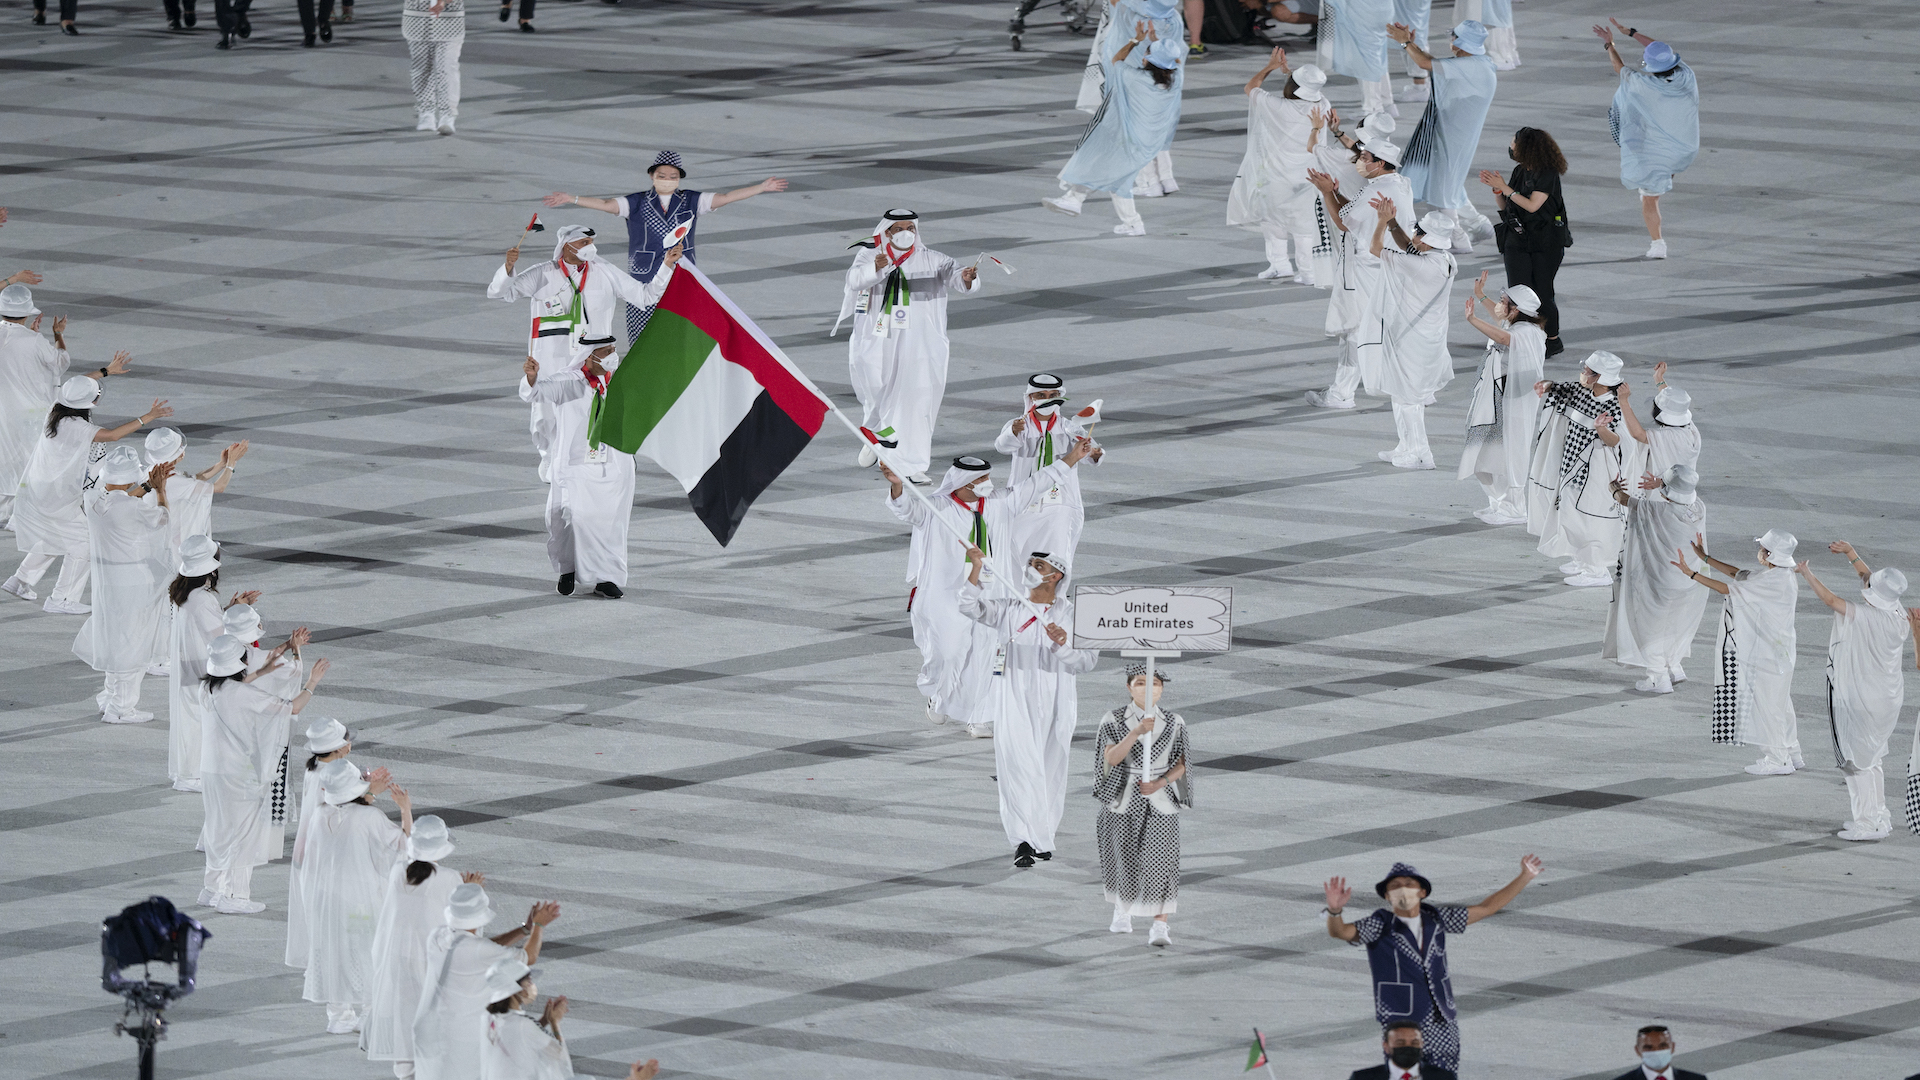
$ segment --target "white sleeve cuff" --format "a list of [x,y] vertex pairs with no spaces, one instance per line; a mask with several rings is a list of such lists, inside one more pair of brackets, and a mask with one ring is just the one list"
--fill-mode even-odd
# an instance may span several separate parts
[[613,199],[618,209],[617,214],[623,220],[630,219],[631,213],[631,196],[620,196]]
[[701,194],[696,207],[696,215],[703,215],[710,212],[714,209],[714,201],[715,197],[714,193],[708,192]]

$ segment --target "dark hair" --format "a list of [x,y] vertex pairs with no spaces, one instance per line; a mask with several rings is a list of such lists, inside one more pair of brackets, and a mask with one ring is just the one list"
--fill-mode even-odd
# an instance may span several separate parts
[[1564,175],[1568,170],[1567,161],[1553,137],[1545,130],[1529,127],[1522,127],[1514,134],[1514,157],[1524,170],[1540,175]]
[[1680,65],[1676,57],[1676,62],[1674,66],[1661,71],[1651,73],[1654,77],[1661,78],[1666,78],[1670,76],[1677,70]]
[[[512,1001],[514,996],[518,996],[518,990],[516,994],[491,1003],[487,1007],[487,1012],[495,1014],[505,1014],[513,1010]],[[517,981],[522,991],[525,989],[525,983],[530,974]]]
[[405,875],[407,883],[412,886],[418,886],[424,883],[435,873],[436,867],[434,863],[426,860],[414,860],[408,864]]
[[1510,322],[1525,322],[1544,328],[1544,316],[1539,314],[1529,315],[1519,310],[1516,305],[1512,310]]
[[368,806],[373,806],[371,796],[367,794],[362,795],[350,801],[350,803]]
[[676,168],[677,179],[684,179],[686,175],[685,170],[668,162],[659,162],[649,167],[647,174],[650,178],[659,168],[668,167]]
[[46,437],[51,438],[56,436],[60,423],[66,419],[75,417],[89,421],[91,408],[83,409],[76,409],[57,403],[51,407],[46,427]]
[[247,672],[243,666],[242,670],[226,675],[215,675],[209,674],[202,677],[202,681],[208,692],[211,693],[227,682],[234,682],[243,681]]
[[1173,84],[1174,74],[1172,70],[1162,68],[1150,63],[1143,63],[1143,68],[1150,76],[1158,87],[1162,89],[1170,89]]
[[173,606],[178,607],[183,606],[193,591],[202,588],[217,590],[219,572],[217,568],[208,574],[189,577],[177,574],[169,586],[168,593]]
[[1383,1031],[1383,1039],[1396,1030],[1409,1029],[1420,1032],[1421,1026],[1418,1022],[1410,1020],[1398,1020],[1386,1025]]
[[1670,1034],[1668,1027],[1660,1024],[1649,1024],[1638,1029],[1636,1037],[1657,1033]]

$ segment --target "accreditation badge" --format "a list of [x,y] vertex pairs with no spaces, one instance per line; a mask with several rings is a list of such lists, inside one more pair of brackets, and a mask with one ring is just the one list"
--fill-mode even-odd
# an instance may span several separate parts
[[908,328],[909,320],[909,307],[905,304],[896,304],[892,310],[891,315],[892,328],[897,331],[903,331]]
[[606,465],[609,460],[607,445],[603,443],[597,447],[589,447],[585,456],[584,463],[590,465]]

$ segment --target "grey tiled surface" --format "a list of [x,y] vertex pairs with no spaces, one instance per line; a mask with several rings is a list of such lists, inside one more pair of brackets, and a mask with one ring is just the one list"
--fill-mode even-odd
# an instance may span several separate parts
[[[1019,55],[1004,48],[1005,3],[639,3],[546,5],[535,37],[471,16],[459,137],[415,135],[395,10],[369,2],[329,49],[301,51],[291,7],[260,10],[243,49],[161,34],[158,7],[83,4],[80,40],[30,30],[11,8],[0,51],[8,107],[1,265],[47,272],[38,294],[87,361],[132,348],[138,375],[110,383],[104,414],[171,398],[200,466],[216,441],[249,436],[256,450],[215,514],[234,586],[262,588],[272,630],[306,623],[337,666],[318,707],[364,733],[361,752],[456,822],[457,866],[485,871],[504,908],[549,896],[565,904],[541,984],[576,1001],[567,1027],[582,1070],[610,1076],[641,1055],[694,1077],[1203,1077],[1239,1071],[1250,1026],[1268,1031],[1288,1076],[1331,1077],[1373,1059],[1364,961],[1319,929],[1317,883],[1335,872],[1369,883],[1395,857],[1417,862],[1448,900],[1483,896],[1530,850],[1549,863],[1541,884],[1454,947],[1470,1075],[1508,1080],[1619,1074],[1633,1027],[1659,1017],[1680,1031],[1683,1064],[1727,1077],[1900,1076],[1920,1066],[1912,836],[1856,847],[1830,838],[1846,807],[1835,770],[1755,781],[1741,752],[1707,743],[1704,650],[1679,694],[1647,700],[1596,655],[1605,595],[1567,590],[1518,532],[1479,526],[1474,487],[1449,478],[1477,349],[1455,329],[1457,379],[1431,413],[1441,472],[1408,476],[1373,461],[1392,436],[1386,408],[1329,416],[1298,401],[1328,370],[1319,292],[1255,282],[1259,239],[1221,224],[1254,53],[1227,48],[1193,70],[1176,158],[1181,193],[1141,204],[1151,235],[1118,241],[1100,207],[1076,222],[1037,209],[1084,119],[1070,110],[1086,42],[1037,28]],[[939,449],[983,449],[1026,371],[1051,368],[1110,407],[1081,566],[1092,580],[1233,584],[1240,642],[1231,654],[1182,666],[1175,701],[1193,723],[1202,804],[1185,824],[1187,876],[1171,951],[1106,934],[1085,784],[1076,780],[1055,863],[1024,875],[1007,868],[985,746],[924,725],[899,583],[905,541],[843,437],[827,431],[719,551],[657,468],[638,480],[631,595],[620,605],[554,596],[541,551],[539,487],[512,382],[522,311],[481,300],[481,283],[543,191],[626,192],[659,146],[686,153],[696,187],[725,190],[778,172],[795,189],[725,209],[702,224],[701,265],[844,402],[844,343],[826,340],[847,242],[890,205],[921,209],[930,243],[960,257],[993,250],[1020,269],[953,307],[954,360]],[[1626,356],[1639,389],[1662,358],[1699,402],[1712,535],[1730,550],[1772,525],[1914,570],[1914,329],[1911,11],[1890,3],[1769,8],[1718,1],[1617,11],[1675,42],[1702,73],[1707,149],[1667,203],[1674,260],[1653,265],[1606,141],[1607,76],[1583,4],[1520,4],[1523,70],[1503,78],[1481,163],[1499,164],[1499,133],[1533,122],[1562,138],[1578,239],[1561,279],[1570,355],[1604,346]],[[0,604],[3,727],[0,1072],[17,1077],[120,1077],[132,1061],[95,979],[95,920],[150,891],[191,898],[199,801],[164,786],[165,728],[105,728],[88,711],[93,679],[66,651],[77,622]],[[260,874],[265,916],[214,917],[203,988],[176,1012],[162,1075],[376,1077],[278,965],[286,871]],[[1826,758],[1820,674],[1827,619],[1806,600],[1797,688],[1810,764]],[[1112,660],[1082,684],[1088,717],[1116,696]],[[1911,707],[1888,764],[1898,784],[1912,732]]]

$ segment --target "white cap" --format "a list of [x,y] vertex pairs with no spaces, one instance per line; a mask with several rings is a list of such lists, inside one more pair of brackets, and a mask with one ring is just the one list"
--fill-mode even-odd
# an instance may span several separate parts
[[[1418,226],[1425,237],[1445,238],[1449,246],[1451,242],[1451,236],[1457,227],[1454,218],[1440,211],[1430,211],[1419,220]],[[1434,240],[1427,240],[1428,246],[1444,246]]]
[[152,430],[146,436],[144,442],[146,460],[149,465],[157,465],[179,459],[184,451],[184,439],[176,429],[163,427]]
[[1624,361],[1613,353],[1603,350],[1592,352],[1585,362],[1583,367],[1594,372],[1602,385],[1615,386],[1621,382]]
[[421,861],[436,862],[450,855],[454,850],[448,827],[440,816],[429,814],[414,819],[414,829],[407,842],[407,856],[410,861]]
[[306,749],[311,754],[325,754],[334,752],[348,745],[350,741],[348,731],[342,723],[336,719],[325,717],[316,717],[306,729]]
[[148,470],[141,460],[139,453],[129,446],[117,444],[109,450],[100,464],[99,475],[102,483],[109,485],[138,484],[147,476]]
[[223,614],[223,625],[226,633],[248,643],[258,640],[264,625],[256,610],[250,605],[242,603],[226,608]]
[[88,376],[72,376],[61,385],[57,400],[59,404],[72,409],[88,409],[96,402],[100,393],[100,385],[98,381]]
[[487,894],[480,885],[473,883],[462,883],[450,894],[445,913],[447,925],[456,930],[478,930],[492,920],[493,914]]
[[1681,462],[1671,467],[1663,480],[1662,486],[1670,501],[1682,504],[1692,504],[1696,497],[1698,478],[1697,471]]
[[1908,587],[1908,582],[1902,571],[1892,568],[1883,568],[1871,574],[1866,588],[1862,590],[1863,597],[1871,604],[1880,609],[1898,613],[1901,608],[1901,599]]
[[1795,564],[1793,557],[1798,540],[1791,534],[1777,529],[1772,529],[1756,540],[1766,551],[1769,563],[1777,567],[1792,568]]
[[1527,285],[1509,285],[1504,292],[1503,296],[1521,312],[1530,316],[1538,316],[1541,302],[1537,293]]
[[181,543],[177,573],[184,577],[194,577],[210,574],[220,566],[218,547],[208,535],[197,534],[186,538]]
[[1295,87],[1295,95],[1297,99],[1315,102],[1325,100],[1321,90],[1327,80],[1327,76],[1323,70],[1316,65],[1308,64],[1293,70],[1291,77]]
[[320,765],[316,773],[327,805],[340,805],[357,799],[369,790],[370,785],[357,766],[348,759],[342,758]]
[[1659,390],[1656,394],[1654,400],[1659,409],[1658,422],[1665,425],[1683,427],[1691,423],[1692,419],[1690,407],[1691,399],[1687,392],[1669,385]]
[[1402,149],[1383,136],[1375,137],[1371,136],[1359,144],[1361,148],[1376,158],[1398,168],[1402,157]]
[[1395,132],[1397,125],[1392,116],[1383,110],[1364,117],[1358,127],[1357,137],[1362,141],[1371,138],[1382,138]]
[[0,317],[13,318],[24,318],[41,313],[39,309],[34,305],[31,290],[24,284],[14,283],[0,290]]
[[496,961],[488,970],[485,977],[486,1000],[490,1004],[511,998],[520,991],[520,980],[527,976],[531,970],[521,957],[508,956]]
[[230,634],[222,634],[210,643],[207,673],[213,676],[229,676],[241,672],[245,667],[246,642]]

